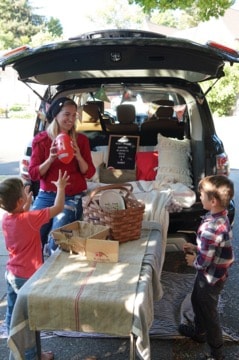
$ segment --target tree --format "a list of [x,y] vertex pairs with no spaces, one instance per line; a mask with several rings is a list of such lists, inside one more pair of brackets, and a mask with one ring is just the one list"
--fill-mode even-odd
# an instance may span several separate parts
[[[225,76],[218,81],[215,86],[214,85],[207,95],[207,99],[210,107],[214,115],[219,116],[226,116],[231,115],[235,109],[236,101],[238,96],[239,90],[239,64],[235,64],[231,66],[227,63],[224,68]],[[215,82],[212,80],[202,84],[203,91],[205,91]]]
[[111,0],[105,0],[95,5],[95,12],[90,11],[86,16],[90,22],[97,24],[97,27],[102,29],[111,28],[115,28],[120,29],[124,28],[129,29],[143,29],[146,18],[146,14],[143,13],[141,7],[135,4],[129,5],[128,0],[118,0],[114,2]]
[[200,23],[199,10],[196,6],[195,2],[191,8],[186,11],[182,10],[168,10],[162,11],[158,9],[152,11],[150,17],[150,21],[155,24],[167,26],[179,29],[185,29],[193,27],[195,27]]
[[59,37],[63,34],[63,30],[62,25],[61,25],[59,20],[55,18],[51,17],[50,17],[49,21],[46,23],[47,27],[48,30],[51,35],[55,37]]
[[52,39],[57,36],[61,35],[63,31],[60,23],[58,19],[51,18],[49,22],[47,21],[45,17],[33,13],[33,10],[29,4],[29,0],[1,0],[0,5],[0,48],[5,49],[14,48],[26,44],[30,44],[33,37],[40,32],[47,32],[51,34]]
[[178,28],[178,15],[177,17],[174,10],[167,10],[163,12],[159,10],[153,10],[151,13],[150,17],[150,21],[155,24],[160,25],[162,25],[173,28]]
[[175,10],[179,9],[188,11],[194,4],[198,10],[198,14],[200,21],[206,21],[213,17],[217,18],[224,15],[225,11],[232,6],[235,2],[235,0],[206,0],[208,1],[202,0],[175,0],[171,1],[167,0],[129,0],[130,5],[131,4],[135,3],[140,5],[146,14],[151,14],[152,10],[157,9],[161,11],[170,10]]

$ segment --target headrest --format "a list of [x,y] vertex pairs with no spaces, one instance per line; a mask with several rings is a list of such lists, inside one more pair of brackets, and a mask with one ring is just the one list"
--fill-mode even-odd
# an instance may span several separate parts
[[156,100],[152,101],[152,103],[157,105],[164,106],[168,106],[172,107],[174,106],[174,102],[170,100],[162,99],[160,100]]
[[116,109],[117,114],[117,118],[120,124],[127,124],[134,123],[135,121],[136,113],[134,105],[130,104],[120,104],[122,105],[118,105]]
[[89,100],[91,101],[87,101],[86,104],[91,104],[95,105],[93,104],[97,105],[97,106],[101,113],[102,115],[104,112],[104,102],[100,100]]
[[173,115],[174,111],[173,107],[165,106],[160,106],[156,111],[156,116],[159,118],[171,118]]
[[96,122],[99,118],[99,109],[97,104],[93,103],[85,103],[87,104],[83,105],[82,114],[82,122]]

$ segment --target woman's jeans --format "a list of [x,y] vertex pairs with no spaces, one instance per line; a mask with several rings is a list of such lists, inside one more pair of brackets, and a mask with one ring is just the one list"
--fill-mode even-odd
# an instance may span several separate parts
[[[54,251],[57,247],[53,238],[48,234],[53,230],[75,221],[81,220],[82,215],[83,211],[82,204],[82,193],[74,196],[66,196],[65,201],[64,210],[52,219],[47,223],[42,226],[40,232],[41,233],[42,249],[44,249],[44,246],[48,243],[49,250],[49,254]],[[32,210],[45,208],[53,206],[55,201],[56,193],[54,192],[46,192],[40,190],[32,206]]]
[[191,299],[194,312],[195,316],[195,323],[196,333],[201,334],[206,333],[207,342],[211,349],[211,355],[216,358],[221,358],[223,354],[223,343],[222,330],[220,324],[220,320],[217,308],[219,296],[224,286],[225,282],[220,280],[214,285],[210,285],[206,280],[203,274],[202,275],[199,271],[196,277],[192,294]]

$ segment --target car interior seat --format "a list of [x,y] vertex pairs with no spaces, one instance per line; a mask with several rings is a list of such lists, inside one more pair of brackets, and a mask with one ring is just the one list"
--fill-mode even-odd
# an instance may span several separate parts
[[100,108],[98,103],[92,102],[87,102],[87,103],[83,105],[82,112],[82,117],[81,119],[82,123],[91,122],[89,123],[96,122],[99,120],[99,110]]
[[100,101],[94,101],[96,102],[91,101],[93,102],[88,102],[86,103],[78,109],[80,115],[79,117],[79,121],[77,121],[76,126],[76,131],[100,131],[101,129],[100,116],[102,109],[103,106],[104,108],[104,103]]
[[110,124],[106,124],[106,128],[110,133],[125,134],[134,134],[138,132],[139,130],[138,126],[135,122],[136,117],[136,113],[134,105],[130,104],[121,104],[117,106],[116,111],[116,112],[118,123]]
[[154,104],[159,106],[158,107],[155,113],[141,125],[141,136],[144,143],[147,138],[155,139],[153,141],[156,146],[157,142],[157,134],[159,133],[167,137],[171,137],[181,139],[183,139],[184,135],[184,123],[179,123],[178,118],[173,116],[174,112],[173,105],[174,107],[174,102],[169,100],[158,100],[153,102]]

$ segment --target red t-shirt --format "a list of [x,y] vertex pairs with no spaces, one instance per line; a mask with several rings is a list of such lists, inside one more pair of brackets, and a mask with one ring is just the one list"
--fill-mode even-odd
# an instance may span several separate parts
[[11,272],[14,276],[29,279],[42,264],[42,248],[40,234],[40,230],[41,226],[50,221],[50,213],[49,208],[43,209],[23,212],[15,214],[5,213],[2,219],[2,228],[6,246],[9,253],[9,259],[7,263],[7,270]]
[[52,191],[56,192],[56,188],[52,181],[56,181],[58,178],[58,173],[60,168],[62,172],[66,171],[70,177],[69,180],[69,185],[66,186],[65,193],[66,195],[71,196],[78,194],[87,189],[86,179],[91,179],[95,172],[95,168],[92,161],[90,147],[88,138],[83,134],[77,134],[77,143],[83,157],[88,164],[88,170],[85,174],[81,174],[78,163],[75,156],[70,163],[66,164],[62,162],[57,158],[54,161],[45,175],[40,178],[39,167],[49,156],[52,141],[45,130],[36,135],[33,140],[32,147],[32,153],[29,168],[29,172],[30,176],[33,181],[40,180],[40,188],[45,191]]

